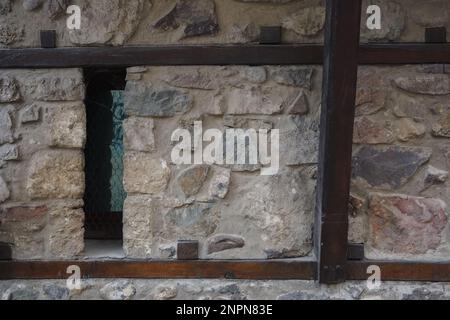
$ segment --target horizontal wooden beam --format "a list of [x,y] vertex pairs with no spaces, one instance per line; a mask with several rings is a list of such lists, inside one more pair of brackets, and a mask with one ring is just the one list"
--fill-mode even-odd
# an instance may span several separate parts
[[[131,278],[154,279],[238,279],[261,280],[286,280],[290,279],[307,280],[316,280],[317,263],[313,261],[295,260],[221,260],[215,261],[209,260],[187,261],[134,261],[122,260],[98,261],[84,260],[82,261],[0,261],[0,280],[27,279],[65,279],[69,276],[66,272],[68,266],[75,265],[80,266],[82,278]],[[450,281],[450,262],[417,262],[395,261],[365,261],[348,261],[346,265],[347,280],[360,280],[365,281],[369,276],[366,269],[373,264],[381,267],[381,281],[417,281],[446,282]]]
[[[299,44],[297,45],[265,45],[187,46],[157,46],[135,47],[80,47],[49,49],[34,48],[18,49],[0,49],[0,68],[63,68],[86,67],[102,67],[115,68],[142,65],[267,65],[322,64],[323,60],[323,45]],[[409,64],[432,63],[450,63],[450,44],[365,44],[360,46],[359,59],[358,64]]]
[[48,49],[8,49],[0,50],[0,68],[60,68],[83,67],[121,67],[145,65],[245,65],[322,64],[322,47],[318,45],[248,45],[246,46],[163,46],[141,47],[92,47]]
[[303,280],[314,280],[316,276],[316,262],[299,260],[245,260],[228,260],[214,261],[210,260],[184,261],[95,261],[83,260],[85,261],[0,261],[0,280],[15,279],[65,279],[71,276],[65,272],[70,265],[80,266],[82,278],[132,278],[155,279],[219,279],[223,278],[230,279],[273,280],[298,279]]
[[439,63],[446,64],[450,63],[450,43],[440,44],[423,44],[415,43],[407,44],[409,43],[397,44],[369,44],[361,45],[359,51],[359,64],[365,64],[369,65],[376,64],[426,64]]
[[347,276],[347,280],[367,280],[369,276],[367,273],[367,268],[372,265],[379,266],[381,271],[381,281],[419,281],[442,282],[450,281],[450,262],[416,262],[394,261],[369,261],[349,261],[346,266]]

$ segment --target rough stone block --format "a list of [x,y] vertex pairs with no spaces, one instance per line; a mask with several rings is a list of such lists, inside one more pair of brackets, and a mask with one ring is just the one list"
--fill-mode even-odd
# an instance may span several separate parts
[[262,88],[258,86],[252,86],[241,89],[239,88],[235,88],[230,91],[228,98],[228,108],[227,113],[232,115],[251,114],[267,114],[267,115],[280,113],[282,110],[284,102],[279,94],[268,88]]
[[4,77],[0,78],[0,103],[11,102],[15,102],[20,100],[21,99],[21,95],[19,89],[19,87],[15,79],[10,77]]
[[398,189],[403,185],[413,176],[414,176],[419,168],[431,158],[431,148],[403,147],[398,146],[386,147],[367,147],[365,146],[356,151],[353,158],[353,169],[352,174],[354,179],[361,178],[374,187],[390,189]]
[[443,201],[439,199],[415,197],[404,195],[394,195],[372,194],[369,207],[370,243],[373,248],[389,253],[418,254],[423,254],[430,250],[436,249],[441,243],[442,232],[447,224],[446,205]]
[[84,156],[81,151],[69,150],[62,151],[60,150],[50,150],[46,151],[40,151],[34,154],[30,162],[27,174],[26,189],[30,197],[34,199],[57,198],[82,198],[84,191]]
[[191,109],[193,101],[191,96],[181,91],[172,89],[159,89],[147,87],[128,81],[125,92],[125,108],[126,114],[130,116],[153,117],[170,117],[178,114],[182,114]]
[[179,0],[173,9],[168,13],[157,21],[154,25],[155,28],[163,30],[182,28],[183,37],[190,37],[204,35],[213,35],[217,33],[219,29],[219,27],[215,10],[215,2],[211,0]]
[[129,40],[131,36],[135,33],[146,11],[144,0],[99,0],[86,3],[82,8],[83,20],[80,30],[70,30],[69,37],[71,42],[76,45],[88,45],[103,44],[122,45]]
[[166,162],[163,160],[152,158],[152,156],[146,153],[134,152],[126,152],[124,159],[124,185],[125,189],[128,193],[157,194],[164,191],[170,178],[171,171]]
[[30,76],[24,80],[26,93],[37,100],[44,101],[72,101],[83,100],[85,96],[85,87],[82,74],[78,69],[71,69],[57,72],[37,73],[30,73]]
[[277,67],[273,72],[272,77],[275,82],[279,84],[291,86],[299,87],[310,90],[312,89],[312,81],[314,69],[310,67],[288,66]]
[[83,148],[86,140],[86,113],[84,105],[80,103],[76,105],[60,107],[50,107],[46,108],[46,118],[45,120],[49,128],[48,137],[50,146],[64,148]]
[[300,10],[294,13],[288,17],[284,19],[283,23],[283,27],[289,30],[292,30],[298,34],[304,36],[314,36],[323,30],[325,22],[325,7],[321,6],[316,6],[314,7],[308,7]]
[[306,117],[302,116],[288,116],[287,118],[283,118],[279,123],[280,137],[280,156],[282,165],[289,165],[312,164],[319,162],[318,161],[319,129],[319,119],[315,116],[310,116]]
[[153,250],[152,251],[153,239],[153,235],[157,232],[154,221],[159,214],[158,209],[158,200],[152,198],[146,195],[128,195],[124,203],[123,226],[123,245],[126,256],[130,258],[152,258]]
[[84,249],[84,211],[81,209],[66,207],[59,207],[51,209],[49,213],[49,225],[48,254],[53,258],[60,258],[62,259],[73,258],[81,255]]
[[210,169],[208,165],[199,165],[188,168],[184,170],[177,176],[176,180],[178,185],[185,196],[188,197],[192,196],[198,193],[207,178]]
[[153,119],[148,118],[134,117],[130,117],[125,120],[123,125],[124,131],[124,146],[126,150],[134,151],[151,152],[155,151],[156,145],[155,146],[154,129],[154,123]]
[[14,143],[13,126],[13,122],[11,118],[10,112],[11,111],[7,108],[2,107],[0,110],[0,145],[6,143]]

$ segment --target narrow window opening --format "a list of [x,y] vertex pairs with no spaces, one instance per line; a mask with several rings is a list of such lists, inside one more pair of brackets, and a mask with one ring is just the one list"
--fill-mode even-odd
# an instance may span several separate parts
[[124,116],[123,93],[125,85],[125,70],[84,69],[87,88],[86,98],[85,102],[87,119],[87,139],[85,149],[85,191],[84,200],[85,222],[86,256],[117,256],[117,252],[122,246],[122,230],[123,204],[126,196],[123,185],[123,124]]

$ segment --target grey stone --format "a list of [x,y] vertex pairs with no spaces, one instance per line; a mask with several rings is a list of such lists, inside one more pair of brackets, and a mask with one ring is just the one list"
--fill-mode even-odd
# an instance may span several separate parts
[[306,117],[302,116],[288,116],[287,118],[283,118],[279,125],[280,127],[280,155],[281,163],[287,165],[313,164],[317,163],[318,159],[319,129],[319,120],[317,116]]
[[447,181],[447,180],[449,176],[449,172],[447,171],[438,169],[430,165],[427,168],[426,174],[425,175],[424,184],[426,188],[432,185],[437,184],[441,184]]
[[43,291],[45,296],[51,300],[66,300],[69,298],[70,292],[68,288],[53,284],[47,284],[43,286]]
[[419,301],[428,300],[447,300],[445,297],[443,292],[437,291],[432,291],[427,288],[416,288],[410,293],[404,294],[402,298],[402,300],[421,300]]
[[[244,180],[238,179],[233,190],[233,195],[239,195],[239,201],[219,202],[218,210],[225,221],[219,228],[220,234],[233,234],[245,236],[245,246],[238,250],[231,250],[214,253],[214,258],[267,259],[267,252],[289,252],[296,257],[308,255],[311,249],[311,237],[313,212],[315,181],[308,177],[303,169],[283,168],[276,175],[257,177],[253,179],[248,178]],[[238,174],[236,178],[242,178]],[[300,225],[295,221],[301,221]]]
[[324,6],[316,6],[302,9],[296,12],[288,17],[284,19],[282,24],[285,29],[291,30],[302,36],[313,36],[317,35],[321,30],[322,32],[325,22],[325,15],[326,11]]
[[182,28],[183,32],[183,37],[190,37],[204,35],[214,35],[219,31],[219,27],[215,10],[215,3],[211,0],[179,0],[173,9],[163,17],[158,20],[154,25],[155,28],[163,30]]
[[284,103],[278,92],[271,88],[263,88],[259,86],[247,86],[243,88],[233,88],[229,93],[227,114],[235,115],[250,114],[267,114],[267,115],[280,113],[282,111]]
[[430,159],[432,152],[430,148],[402,147],[397,146],[387,147],[372,147],[364,146],[355,152],[353,159],[353,168],[352,172],[353,178],[362,178],[373,187],[381,187],[389,189],[398,189],[408,181],[417,171],[420,167]]
[[10,192],[6,183],[0,175],[0,203],[2,203],[6,201],[10,196]]
[[60,17],[66,13],[66,10],[70,3],[70,0],[46,0],[45,7],[45,11],[46,9],[49,18],[53,20],[54,20]]
[[165,81],[172,86],[182,88],[196,89],[211,90],[216,89],[217,85],[213,79],[211,78],[209,74],[203,73],[197,70],[190,70],[180,74],[169,75]]
[[73,72],[60,74],[39,76],[31,80],[28,85],[30,91],[30,95],[37,100],[46,101],[74,101],[83,100],[85,97],[85,87],[81,72],[75,71]]
[[230,40],[234,43],[242,43],[257,42],[259,38],[259,29],[257,25],[253,22],[248,22],[250,23],[235,23],[231,28],[229,36]]
[[27,106],[22,110],[20,112],[20,119],[21,123],[25,124],[27,123],[38,122],[40,119],[40,108],[37,104],[34,104]]
[[160,258],[163,259],[174,259],[176,256],[176,249],[174,245],[161,245],[159,248]]
[[8,290],[4,293],[2,299],[5,300],[23,300],[27,301],[36,300],[39,298],[39,292],[33,288],[25,285],[20,284],[14,286]]
[[245,239],[238,235],[219,234],[212,237],[207,240],[207,251],[209,255],[213,253],[232,249],[241,248],[245,245]]
[[13,143],[14,141],[13,133],[12,128],[12,120],[8,109],[6,108],[1,108],[0,111],[0,145],[6,143]]
[[231,178],[231,172],[229,169],[223,168],[216,168],[215,167],[213,176],[210,183],[209,190],[209,194],[211,198],[219,198],[224,199],[226,196],[228,192]]
[[15,102],[21,99],[21,97],[18,85],[15,79],[8,77],[2,77],[4,78],[0,78],[0,103],[9,102]]
[[5,144],[1,146],[0,147],[0,161],[5,161],[18,160],[19,158],[19,149],[17,145],[11,144]]
[[219,288],[213,288],[213,291],[216,292],[221,295],[225,295],[224,299],[235,300],[247,300],[246,296],[242,293],[241,288],[236,284],[228,284],[228,285],[217,287]]
[[182,228],[191,227],[199,223],[203,219],[207,218],[211,208],[212,208],[212,204],[208,203],[196,203],[183,208],[175,208],[169,211],[165,217],[167,221],[177,226]]
[[130,282],[125,280],[121,280],[121,281],[109,283],[100,289],[100,295],[103,299],[108,300],[129,300],[133,298],[136,294],[136,289],[134,285]]
[[294,248],[283,248],[279,250],[268,249],[264,249],[264,252],[266,256],[266,259],[286,259],[293,258],[305,255],[304,248],[298,248],[300,249]]
[[182,114],[190,110],[193,103],[193,99],[189,94],[173,89],[157,89],[146,87],[128,81],[125,92],[125,110],[127,115],[132,116],[140,116],[144,117],[148,116],[155,117],[170,117],[178,114]]
[[443,64],[429,64],[425,65],[420,65],[416,67],[416,69],[418,72],[431,74],[441,74],[445,73],[445,65]]
[[394,79],[394,84],[399,88],[411,93],[413,93],[437,96],[438,95],[446,95],[450,94],[450,75],[440,74],[420,74],[413,76],[404,76]]
[[227,115],[223,117],[223,123],[225,127],[245,129],[251,128],[257,130],[263,129],[270,130],[273,128],[273,123],[268,119],[260,119],[245,117]]
[[32,11],[36,9],[42,5],[43,1],[44,0],[23,0],[23,8],[27,11]]
[[286,85],[304,88],[310,90],[311,90],[313,73],[314,73],[314,69],[310,67],[292,66],[283,66],[277,68],[273,71],[272,78],[276,83]]
[[155,151],[156,145],[155,146],[154,129],[154,123],[153,119],[149,118],[134,117],[130,117],[125,120],[123,124],[124,130],[124,146],[126,150],[136,151],[151,152]]
[[304,92],[302,91],[296,96],[290,105],[287,110],[289,114],[303,115],[308,113],[309,112],[309,108],[308,101]]
[[261,84],[267,81],[267,72],[264,66],[258,66],[256,67],[242,67],[242,77],[246,80],[255,83]]
[[197,165],[184,170],[177,176],[176,180],[179,187],[186,197],[192,196],[198,193],[207,178],[209,170],[210,169],[208,165]]
[[0,15],[6,15],[11,12],[12,6],[12,0],[0,0]]

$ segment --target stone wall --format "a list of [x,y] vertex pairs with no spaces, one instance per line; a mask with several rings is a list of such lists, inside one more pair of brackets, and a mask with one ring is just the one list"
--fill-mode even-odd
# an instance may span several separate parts
[[[124,124],[125,164],[124,186],[128,194],[124,210],[124,249],[127,258],[172,259],[176,257],[175,241],[182,239],[199,239],[201,259],[270,259],[312,257],[312,238],[318,140],[318,124],[321,96],[321,66],[144,67],[128,68],[125,95],[126,120]],[[450,256],[450,230],[448,221],[450,150],[450,65],[425,65],[421,66],[360,67],[356,111],[349,241],[364,244],[368,258],[444,261]],[[83,150],[86,138],[85,87],[81,70],[71,69],[47,70],[0,70],[0,242],[12,243],[14,259],[82,259],[84,252],[83,227],[84,159]],[[322,0],[168,0],[164,1],[124,0],[57,0],[0,0],[0,48],[39,47],[39,30],[55,28],[59,47],[73,46],[258,43],[260,26],[283,26],[283,43],[321,43],[323,39],[324,9]],[[423,290],[412,284],[386,284],[380,291],[366,292],[363,283],[324,287],[305,281],[276,282],[190,281],[165,281],[91,280],[81,293],[69,293],[57,282],[1,282],[0,289],[3,298],[35,297],[58,298],[100,297],[105,298],[339,298],[448,298],[448,285],[427,285]],[[203,129],[280,129],[280,171],[274,176],[261,175],[262,166],[209,164],[177,165],[171,161],[171,135],[178,127],[194,132],[195,121],[202,121]],[[445,0],[416,1],[412,0],[366,0],[363,5],[362,42],[423,42],[425,27],[450,27],[450,3]],[[369,3],[381,5],[382,30],[369,31],[365,26],[365,10]],[[67,30],[65,10],[70,3],[82,7],[82,30]]]
[[[124,247],[128,256],[138,258],[168,258],[167,253],[174,252],[176,240],[189,239],[201,240],[201,258],[280,258],[308,256],[312,248],[311,237],[314,206],[315,175],[318,150],[318,125],[321,85],[321,68],[312,66],[300,67],[167,67],[129,68],[125,93],[125,109],[128,117],[125,122],[124,186],[128,194],[124,210]],[[214,128],[223,131],[230,128],[280,130],[280,168],[278,174],[271,176],[261,176],[261,166],[248,164],[223,165],[219,164],[175,165],[170,158],[174,145],[170,137],[179,128],[186,128],[194,134],[195,121],[201,121],[203,129]]]
[[[208,43],[250,43],[259,41],[259,31],[261,26],[281,26],[283,30],[283,43],[319,43],[323,41],[323,29],[325,13],[323,0],[167,0],[163,1],[127,0],[63,0],[0,0],[0,46],[11,47],[39,47],[39,30],[57,29],[57,45],[61,47],[69,46],[102,45],[148,45],[181,43],[185,44]],[[433,0],[419,2],[415,0],[365,0],[363,5],[361,35],[363,41],[382,41],[423,42],[425,27],[450,27],[450,4],[445,0]],[[65,10],[69,4],[78,4],[82,10],[81,30],[67,30]],[[382,16],[381,30],[369,30],[366,26],[366,11],[369,4],[380,5]]]
[[450,112],[449,105],[450,83],[450,69],[443,65],[426,65],[428,66],[360,67],[357,101],[354,141],[354,152],[352,190],[352,200],[350,240],[359,243],[366,243],[366,256],[373,258],[432,259],[448,260],[450,250],[448,217],[448,205],[450,201],[450,185],[448,181],[448,173],[450,162]]
[[81,70],[0,70],[0,241],[13,244],[14,259],[58,259],[76,256],[83,251],[84,218],[82,197],[84,193],[84,159],[83,150],[86,137],[86,120],[84,102],[84,84]]
[[289,280],[285,281],[248,281],[226,280],[154,280],[132,279],[89,279],[82,282],[81,289],[69,290],[64,280],[17,281],[0,281],[0,300],[33,300],[37,299],[52,300],[84,300],[88,299],[117,300],[223,300],[312,300],[379,300],[383,299],[402,300],[450,300],[450,283],[428,283],[386,282],[378,289],[368,290],[365,282],[357,282],[351,281],[338,285],[320,285],[312,281]]

